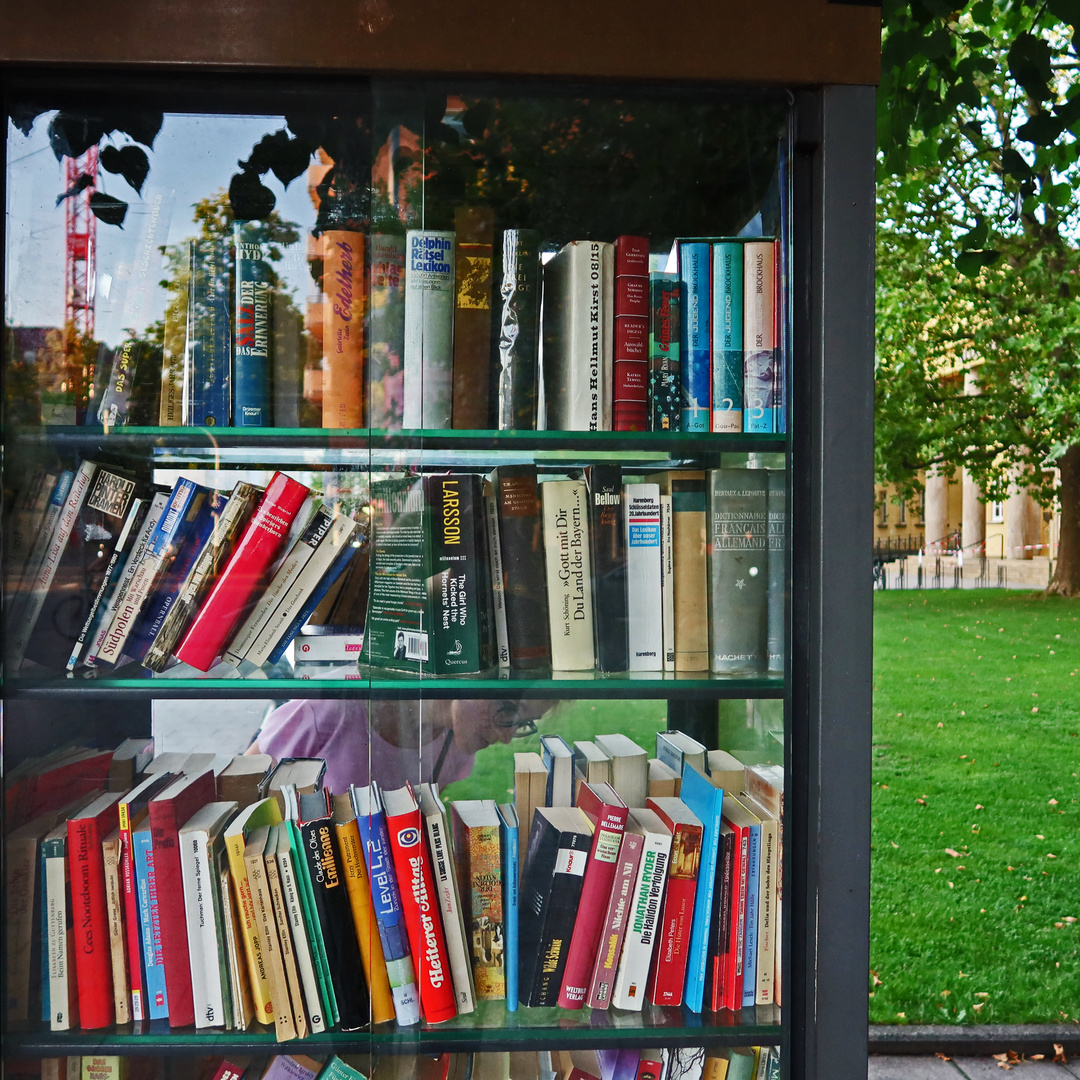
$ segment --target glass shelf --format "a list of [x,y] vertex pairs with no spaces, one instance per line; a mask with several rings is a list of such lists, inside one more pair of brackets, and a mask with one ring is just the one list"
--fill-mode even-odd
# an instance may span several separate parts
[[680,1008],[648,1007],[643,1013],[599,1010],[523,1009],[509,1014],[500,1002],[481,1003],[475,1012],[441,1025],[400,1029],[391,1024],[378,1026],[369,1031],[325,1033],[278,1045],[271,1030],[258,1025],[246,1032],[216,1032],[169,1028],[165,1022],[105,1031],[52,1033],[7,1033],[5,1041],[8,1052],[30,1056],[56,1056],[80,1054],[183,1054],[212,1052],[265,1053],[275,1048],[319,1054],[338,1049],[355,1052],[411,1053],[588,1048],[649,1047],[660,1041],[669,1046],[777,1044],[783,1040],[779,1009],[774,1006],[699,1014]]

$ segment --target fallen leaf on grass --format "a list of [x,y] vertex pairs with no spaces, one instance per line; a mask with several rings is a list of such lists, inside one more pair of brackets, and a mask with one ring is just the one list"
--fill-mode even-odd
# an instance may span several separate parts
[[1053,1060],[1056,1063],[1067,1064],[1067,1059],[1064,1053],[1063,1044],[1054,1043],[1053,1046],[1055,1053]]
[[1029,1060],[1036,1061],[1040,1061],[1045,1059],[1045,1055],[1041,1054],[1029,1054]]
[[1054,806],[1058,805],[1058,800],[1051,798],[1048,803],[1048,805]]
[[935,1052],[936,1057],[943,1061],[950,1061],[953,1059],[941,1052]]
[[922,798],[917,797],[915,801],[917,803],[925,806],[928,805],[927,801]]
[[961,853],[951,848],[945,848],[945,853],[955,858],[961,857]]

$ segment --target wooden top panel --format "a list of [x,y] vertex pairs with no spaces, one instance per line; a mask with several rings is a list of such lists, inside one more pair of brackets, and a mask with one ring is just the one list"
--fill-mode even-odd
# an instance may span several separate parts
[[69,0],[0,0],[0,62],[126,65],[198,65],[306,71],[427,72],[616,79],[715,81],[760,84],[874,84],[879,80],[880,9],[821,0],[691,0],[680,5],[654,0],[411,0],[158,0],[99,0],[95,3],[73,3]]

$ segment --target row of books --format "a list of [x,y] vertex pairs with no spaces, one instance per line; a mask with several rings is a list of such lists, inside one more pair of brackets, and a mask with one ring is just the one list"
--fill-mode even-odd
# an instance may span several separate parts
[[771,239],[678,240],[669,253],[651,256],[648,237],[622,235],[613,243],[579,239],[547,252],[541,234],[527,229],[496,230],[491,209],[469,206],[458,211],[454,230],[410,230],[404,236],[332,229],[319,238],[323,293],[308,315],[311,348],[322,348],[316,371],[306,372],[306,351],[275,322],[275,305],[294,309],[273,283],[269,246],[253,241],[239,225],[233,238],[187,242],[187,293],[167,311],[159,372],[155,354],[134,338],[117,348],[94,415],[104,425],[141,424],[254,427],[293,426],[311,413],[287,399],[318,394],[322,428],[387,428],[613,431],[784,432],[784,356],[781,329],[778,245]]
[[133,661],[159,673],[175,658],[203,672],[223,658],[233,665],[275,663],[304,628],[304,659],[363,660],[373,668],[450,676],[525,669],[763,674],[783,671],[786,492],[784,471],[756,467],[632,474],[615,465],[593,465],[578,479],[524,465],[501,466],[489,475],[465,472],[397,475],[370,483],[370,504],[351,507],[320,498],[286,474],[275,472],[264,489],[241,480],[227,497],[181,476],[170,491],[155,491],[131,472],[84,460],[76,470],[35,472],[12,505],[5,573],[9,660],[16,671],[25,658],[54,670],[105,669]]
[[279,472],[262,488],[241,480],[227,496],[181,476],[170,491],[156,490],[135,473],[87,460],[71,471],[40,470],[31,477],[12,507],[5,575],[8,660],[16,672],[26,659],[55,670],[108,669],[136,660],[155,672],[163,670],[174,656],[204,672],[222,655],[237,666],[247,659],[256,664],[277,660],[302,626],[312,621],[322,626],[362,623],[366,592],[366,563],[357,557],[363,547],[364,528],[339,500],[318,498],[308,487]]
[[543,1051],[518,1051],[371,1056],[363,1054],[332,1055],[325,1059],[298,1054],[252,1058],[237,1055],[226,1059],[142,1058],[131,1059],[104,1055],[41,1059],[40,1067],[32,1072],[17,1067],[6,1070],[13,1077],[33,1076],[34,1080],[367,1080],[508,1080],[778,1080],[780,1059],[779,1047],[760,1046],[723,1048],[687,1047],[647,1049]]
[[[212,754],[150,756],[144,743],[134,755],[87,751],[60,751],[24,769],[6,793],[15,829],[6,838],[9,1022],[17,1024],[37,1015],[55,1031],[167,1018],[170,1027],[247,1029],[255,1020],[272,1026],[279,1041],[388,1022],[436,1024],[473,1011],[482,1000],[527,1006],[641,1010],[644,1005],[734,1009],[777,1002],[782,780],[767,769],[745,770],[728,755],[712,758],[713,772],[698,771],[693,741],[669,732],[658,752],[682,758],[679,796],[632,791],[629,769],[611,776],[638,805],[630,807],[611,782],[582,779],[575,793],[560,777],[573,752],[546,736],[543,750],[553,758],[544,805],[531,806],[532,791],[516,791],[514,805],[469,799],[445,805],[434,783],[383,791],[374,783],[335,795],[322,786],[322,759],[286,759],[272,769],[265,756],[240,756],[216,774]],[[519,888],[519,804],[532,814]],[[626,736],[609,735],[595,741],[625,751]],[[35,972],[40,978],[40,1010],[34,1003]]]
[[728,468],[633,474],[617,465],[592,465],[581,478],[539,473],[534,465],[500,466],[487,477],[466,473],[399,477],[371,484],[370,598],[364,654],[373,667],[447,675],[482,672],[495,663],[502,669],[551,667],[555,672],[604,671],[705,672],[760,675],[783,670],[786,492],[784,471],[759,468]]

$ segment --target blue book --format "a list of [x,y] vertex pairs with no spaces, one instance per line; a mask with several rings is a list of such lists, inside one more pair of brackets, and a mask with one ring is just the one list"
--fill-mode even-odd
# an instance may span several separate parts
[[683,289],[682,293],[683,305],[681,328],[681,386],[682,390],[681,427],[683,431],[708,432],[710,428],[711,362],[709,325],[710,317],[710,244],[706,242],[680,242],[679,247],[679,274]]
[[758,909],[760,885],[760,849],[761,827],[759,822],[750,825],[749,860],[745,919],[743,981],[743,1007],[755,1006],[757,979]]
[[185,392],[188,398],[187,423],[192,426],[229,426],[230,402],[232,355],[232,314],[231,310],[229,248],[223,240],[196,240],[191,242],[191,269],[189,302],[188,377]]
[[370,882],[373,910],[382,946],[398,1024],[411,1025],[419,1022],[419,992],[412,960],[381,797],[376,783],[365,787],[350,786],[350,794],[360,833]]
[[572,749],[561,736],[553,734],[541,736],[541,756],[547,775],[545,806],[574,806],[574,758]]
[[702,842],[697,889],[695,895],[684,997],[684,1004],[694,1012],[702,1012],[711,917],[715,887],[715,870],[719,845],[724,791],[689,764],[683,764],[680,798],[702,822]]
[[139,829],[132,832],[132,852],[135,876],[138,890],[140,927],[143,950],[144,993],[150,1020],[168,1018],[168,1006],[157,891],[154,869],[154,854],[148,817]]
[[512,804],[499,804],[497,808],[501,823],[501,853],[503,888],[504,960],[507,1011],[516,1011],[518,1007],[519,923],[519,825],[516,810]]
[[237,224],[235,228],[235,298],[233,348],[233,421],[235,427],[255,427],[270,426],[269,405],[272,321],[272,294],[267,252],[263,244],[249,241],[243,225]]
[[141,662],[145,657],[200,553],[210,538],[227,500],[227,496],[203,488],[199,490],[205,497],[200,497],[196,492],[184,521],[183,536],[178,532],[173,541],[177,553],[171,565],[144,607],[142,614],[125,647],[125,653],[133,659]]
[[712,244],[712,332],[711,336],[712,394],[712,432],[743,432],[743,243],[736,241],[725,241]]

